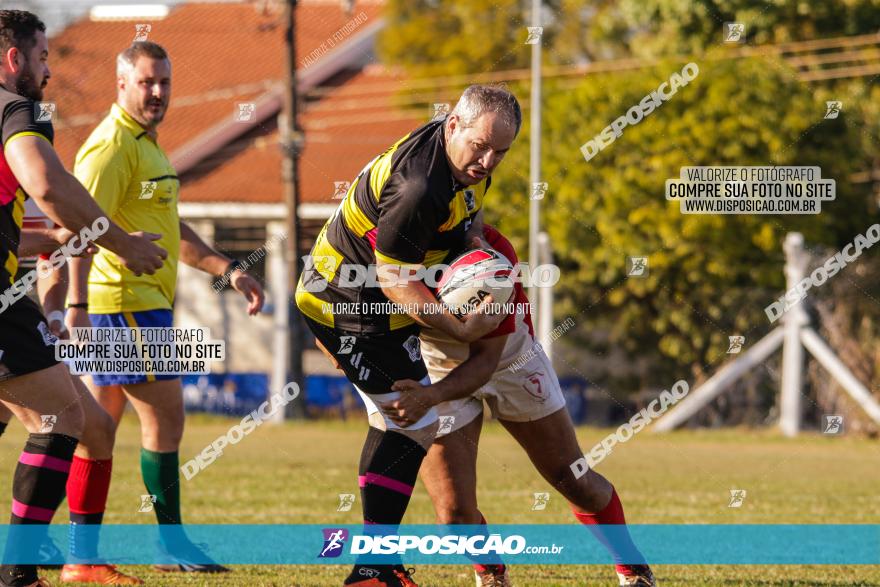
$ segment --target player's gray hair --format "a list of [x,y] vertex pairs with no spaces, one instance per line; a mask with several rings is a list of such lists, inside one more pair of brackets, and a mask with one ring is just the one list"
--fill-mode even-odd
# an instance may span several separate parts
[[117,59],[117,76],[125,75],[134,68],[135,64],[140,57],[145,56],[154,59],[169,59],[167,52],[161,45],[148,41],[138,41],[133,43],[127,48],[118,54]]
[[486,113],[493,112],[499,114],[504,123],[515,130],[517,135],[522,125],[522,114],[520,106],[515,96],[503,86],[497,85],[471,85],[463,93],[451,114],[457,115],[464,127],[469,127],[481,116]]

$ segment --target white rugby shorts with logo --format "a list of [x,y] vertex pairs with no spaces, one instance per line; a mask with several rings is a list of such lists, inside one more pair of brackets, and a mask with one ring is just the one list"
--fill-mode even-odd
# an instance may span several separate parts
[[[441,437],[465,426],[483,414],[483,401],[487,402],[494,418],[514,422],[527,422],[541,419],[565,407],[565,401],[555,372],[549,360],[531,333],[522,313],[517,314],[515,330],[508,337],[497,368],[489,382],[468,397],[440,403],[435,407],[440,423],[437,436]],[[420,334],[421,353],[432,383],[441,380],[454,368],[468,358],[469,350],[468,344],[457,341],[435,329],[423,329]],[[358,390],[365,403],[369,415],[379,411],[370,398]],[[385,418],[389,429],[399,428]]]

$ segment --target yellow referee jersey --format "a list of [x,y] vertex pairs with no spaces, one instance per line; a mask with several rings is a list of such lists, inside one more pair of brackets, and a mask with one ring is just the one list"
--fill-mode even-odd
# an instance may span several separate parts
[[162,234],[162,238],[155,243],[168,251],[168,258],[156,274],[136,276],[126,268],[115,254],[103,248],[94,257],[88,281],[89,313],[103,314],[172,308],[175,292],[180,243],[180,234],[178,210],[179,180],[173,167],[162,149],[133,118],[115,103],[110,113],[91,134],[77,154],[74,173],[109,217],[127,232],[143,231]]

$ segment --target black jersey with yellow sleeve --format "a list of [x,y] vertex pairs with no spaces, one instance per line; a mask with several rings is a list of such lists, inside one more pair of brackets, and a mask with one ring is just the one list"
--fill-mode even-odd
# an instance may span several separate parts
[[35,102],[0,86],[0,142],[3,148],[0,158],[0,288],[0,292],[11,284],[18,268],[17,253],[25,203],[27,196],[8,164],[5,154],[7,146],[16,139],[27,136],[37,136],[52,143],[55,135],[50,121],[40,121],[38,106]]
[[[380,333],[405,327],[415,322],[407,314],[374,310],[388,306],[388,300],[375,284],[351,285],[353,272],[340,269],[345,265],[369,268],[379,260],[392,264],[432,266],[464,248],[466,231],[481,207],[483,198],[491,182],[490,176],[477,185],[467,187],[455,182],[446,156],[443,119],[422,126],[398,141],[367,164],[350,186],[345,197],[319,234],[297,288],[296,297],[297,305],[304,314],[322,324],[355,333]],[[339,284],[341,273],[345,273],[343,284]]]

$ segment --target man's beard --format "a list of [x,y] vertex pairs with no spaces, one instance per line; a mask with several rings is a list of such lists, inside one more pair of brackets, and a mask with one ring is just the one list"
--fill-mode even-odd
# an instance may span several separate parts
[[21,75],[16,83],[16,93],[35,101],[41,101],[43,98],[43,92],[41,87],[37,84],[35,79],[30,73],[28,69],[29,63],[26,61]]
[[167,111],[167,110],[163,103],[161,111],[157,114],[151,111],[150,108],[152,104],[148,103],[142,110],[142,114],[143,118],[151,123],[155,126],[162,122]]

